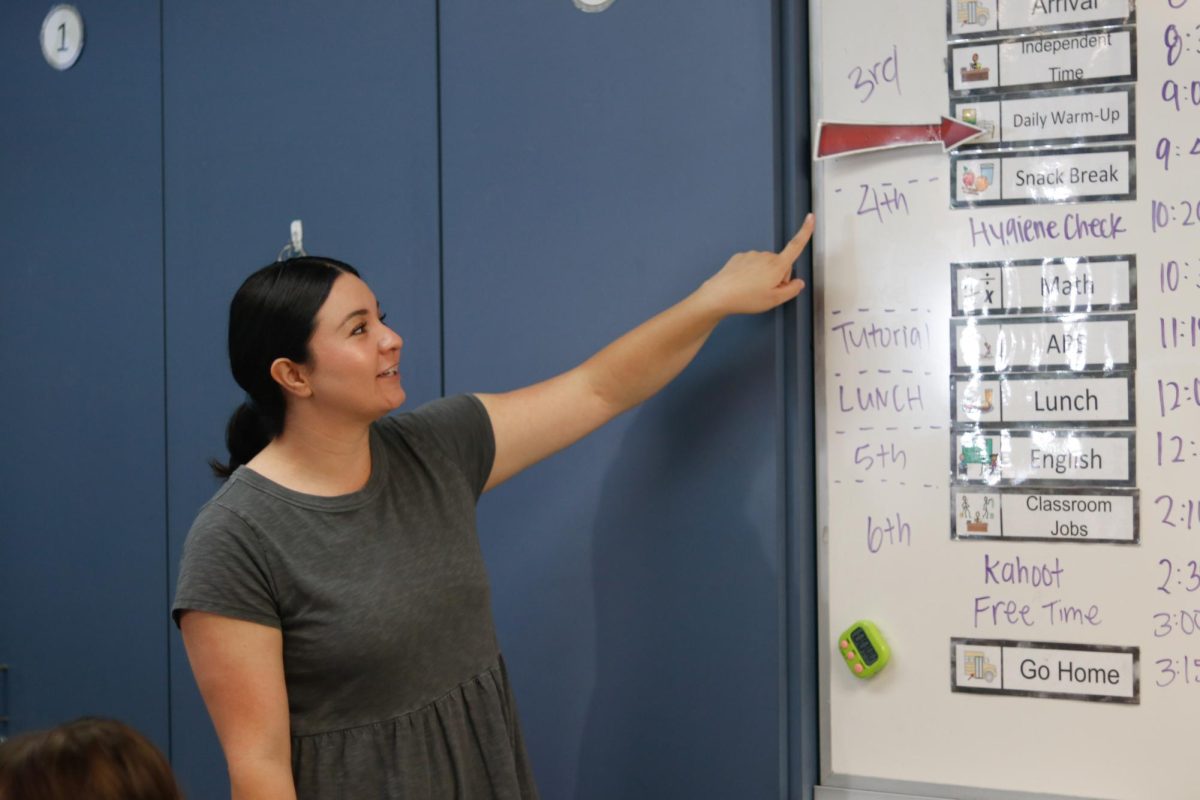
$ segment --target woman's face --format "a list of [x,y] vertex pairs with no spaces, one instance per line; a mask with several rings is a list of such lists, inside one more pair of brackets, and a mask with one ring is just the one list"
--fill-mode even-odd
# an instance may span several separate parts
[[314,401],[322,412],[340,416],[360,417],[366,421],[374,421],[400,406],[406,398],[398,369],[403,340],[385,324],[377,300],[367,285],[358,277],[345,273],[335,279],[329,295],[318,312],[315,329],[309,344],[311,358],[306,367]]

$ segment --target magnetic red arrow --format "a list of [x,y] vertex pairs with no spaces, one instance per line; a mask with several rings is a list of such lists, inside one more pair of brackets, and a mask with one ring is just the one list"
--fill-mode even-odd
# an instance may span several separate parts
[[860,152],[940,142],[947,151],[984,133],[983,129],[961,121],[943,116],[940,123],[928,124],[845,123],[821,121],[818,125],[816,159],[820,159]]

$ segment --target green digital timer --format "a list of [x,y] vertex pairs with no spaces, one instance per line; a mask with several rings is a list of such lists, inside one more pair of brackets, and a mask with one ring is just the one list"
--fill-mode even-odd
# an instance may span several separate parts
[[875,624],[866,620],[859,620],[851,625],[838,639],[838,650],[845,664],[854,676],[863,679],[871,678],[883,669],[890,660],[890,648]]

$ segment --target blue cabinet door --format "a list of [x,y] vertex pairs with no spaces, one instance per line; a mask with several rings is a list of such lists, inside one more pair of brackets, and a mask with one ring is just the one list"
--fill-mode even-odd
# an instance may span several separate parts
[[[775,798],[780,793],[784,576],[782,362],[774,316],[726,320],[685,374],[654,400],[484,498],[479,526],[491,572],[500,634],[508,658],[535,772],[548,799]],[[774,3],[709,0],[618,0],[602,13],[583,13],[569,0],[458,0],[441,4],[444,177],[445,365],[447,390],[499,391],[544,379],[581,361],[608,341],[694,290],[736,250],[777,247],[780,226]]]
[[5,124],[0,125],[0,250],[3,254],[3,288],[0,292],[0,488],[0,661],[10,665],[8,694],[12,733],[53,725],[81,715],[113,716],[134,725],[164,749],[168,747],[165,488],[164,463],[161,101],[158,1],[90,5],[84,9],[86,44],[77,64],[65,73],[53,70],[42,57],[38,35],[49,3],[13,0],[0,4],[0,96]]
[[[204,462],[211,457],[225,458],[223,432],[227,416],[244,397],[230,378],[225,347],[228,304],[240,282],[253,270],[272,261],[288,239],[289,221],[303,219],[307,252],[346,260],[360,269],[405,342],[404,373],[410,406],[438,396],[441,389],[435,0],[399,3],[378,1],[343,6],[318,0],[266,4],[225,1],[166,4],[164,30],[167,357],[171,584],[173,588],[183,541],[196,511],[219,488]],[[194,681],[178,633],[171,633],[174,764],[190,797],[228,796],[224,762]]]

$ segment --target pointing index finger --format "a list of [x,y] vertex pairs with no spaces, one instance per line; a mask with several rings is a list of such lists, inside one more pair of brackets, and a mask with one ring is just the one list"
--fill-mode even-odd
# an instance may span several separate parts
[[815,225],[815,219],[813,214],[809,213],[800,229],[779,254],[789,264],[793,263],[801,254],[811,239]]

